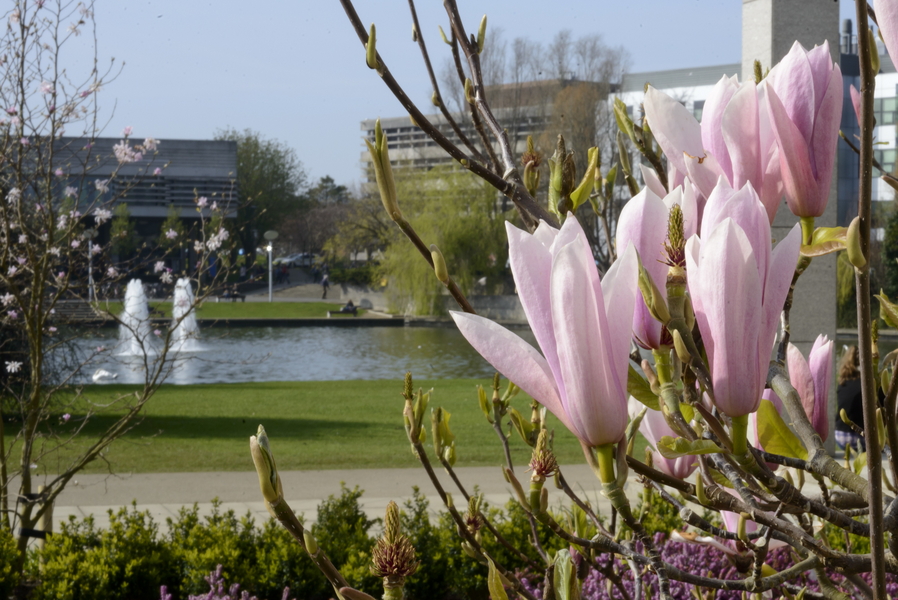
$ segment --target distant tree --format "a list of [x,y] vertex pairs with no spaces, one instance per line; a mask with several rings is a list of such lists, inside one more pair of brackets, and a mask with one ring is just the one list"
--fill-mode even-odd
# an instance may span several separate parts
[[[170,205],[167,214],[166,218],[162,225],[160,235],[158,241],[159,246],[168,249],[178,246],[181,241],[185,238],[186,229],[180,216],[180,212],[172,205]],[[175,236],[169,233],[174,230]]]
[[310,188],[305,194],[305,197],[308,201],[309,208],[326,206],[334,204],[345,204],[351,200],[351,195],[346,187],[342,185],[337,185],[331,176],[323,176],[315,186]]
[[882,254],[884,266],[884,277],[883,288],[887,295],[891,298],[898,296],[898,211],[893,211],[885,225],[885,234],[883,243]]
[[[397,191],[404,216],[414,222],[416,230],[424,239],[433,241],[441,249],[453,278],[466,294],[473,292],[477,280],[486,277],[486,292],[503,281],[507,256],[504,222],[512,213],[501,213],[496,210],[496,197],[494,189],[469,172],[451,167],[437,167],[426,172],[409,170],[395,172]],[[392,227],[381,265],[381,274],[389,281],[388,296],[393,309],[408,314],[439,314],[445,311],[442,300],[445,289],[434,276],[433,269],[425,262],[418,259],[417,250],[396,227]]]
[[249,265],[254,262],[257,243],[263,233],[270,229],[277,230],[284,220],[294,215],[304,204],[303,192],[307,185],[307,174],[295,151],[283,142],[266,139],[256,132],[249,130],[224,129],[216,132],[215,139],[237,141],[237,181],[242,201],[236,211],[235,225]]
[[118,255],[120,260],[132,253],[137,247],[137,239],[134,222],[131,218],[131,214],[126,203],[120,203],[114,208],[110,234],[111,240],[111,247],[114,253]]

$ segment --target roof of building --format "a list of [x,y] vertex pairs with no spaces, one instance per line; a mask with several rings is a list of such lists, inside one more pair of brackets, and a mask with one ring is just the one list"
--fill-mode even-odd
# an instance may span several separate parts
[[694,87],[706,85],[714,85],[724,75],[741,74],[742,66],[740,62],[727,64],[658,71],[651,71],[625,74],[621,87],[621,92],[643,91],[646,82],[651,83],[653,87],[660,89],[667,89],[679,87]]

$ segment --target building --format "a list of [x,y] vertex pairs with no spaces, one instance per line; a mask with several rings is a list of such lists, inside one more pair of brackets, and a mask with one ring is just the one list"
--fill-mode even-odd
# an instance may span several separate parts
[[[145,243],[150,250],[156,247],[163,223],[173,208],[184,222],[186,231],[196,230],[201,214],[194,200],[204,196],[220,205],[234,207],[226,216],[233,218],[239,198],[236,182],[237,164],[237,143],[232,141],[194,140],[160,140],[155,152],[147,153],[138,161],[119,164],[113,148],[121,138],[94,138],[90,144],[88,139],[62,137],[55,144],[54,165],[67,174],[62,183],[80,189],[82,203],[97,197],[97,182],[106,183],[107,191],[100,193],[105,200],[117,199],[116,205],[125,203],[134,222],[139,247]],[[176,272],[195,259],[191,245],[185,243],[182,252],[170,259]],[[109,241],[109,224],[99,228],[97,241],[104,244]],[[207,219],[212,214],[208,208],[201,215]],[[131,145],[141,142],[134,140]]]

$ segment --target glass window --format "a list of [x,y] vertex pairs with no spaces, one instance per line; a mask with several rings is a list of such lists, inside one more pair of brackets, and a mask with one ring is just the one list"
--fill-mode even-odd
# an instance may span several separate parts
[[696,120],[701,121],[702,116],[703,112],[703,107],[706,101],[695,101],[693,104],[693,110],[694,116]]
[[888,163],[894,163],[896,159],[896,151],[897,150],[893,149],[883,151],[883,162]]
[[874,99],[874,111],[879,113],[882,109],[882,99],[876,98],[878,99]]
[[880,119],[877,115],[877,124],[883,124],[881,125],[891,124],[895,123],[895,112],[883,112]]
[[898,98],[886,98],[882,100],[882,110],[892,112],[898,110]]

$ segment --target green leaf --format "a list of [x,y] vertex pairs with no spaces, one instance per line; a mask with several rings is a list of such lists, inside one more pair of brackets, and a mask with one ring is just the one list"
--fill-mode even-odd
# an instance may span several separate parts
[[678,405],[683,416],[687,423],[692,421],[695,417],[695,410],[691,405],[682,402]]
[[586,200],[592,192],[595,181],[595,173],[598,157],[598,150],[596,146],[588,150],[588,165],[585,173],[578,187],[570,193],[570,197],[572,204],[572,211],[575,212]]
[[529,445],[532,445],[533,441],[530,436],[533,430],[533,425],[529,420],[525,420],[519,412],[515,408],[511,407],[509,410],[511,420],[514,427],[521,437],[524,442]]
[[627,427],[625,435],[625,440],[626,438],[628,444],[633,437],[636,433],[648,409],[644,407],[630,422]]
[[867,464],[867,453],[863,452],[856,457],[853,463],[853,466],[855,473],[860,474],[863,469]]
[[724,475],[715,469],[711,469],[710,472],[712,479],[718,484],[732,489],[733,485]]
[[656,445],[659,453],[666,458],[670,459],[674,459],[689,455],[694,455],[718,453],[725,451],[711,440],[698,440],[691,442],[682,437],[673,438],[669,436],[663,436]]
[[504,589],[500,575],[493,562],[489,557],[487,557],[489,569],[488,576],[488,587],[491,600],[508,600],[508,597]]
[[876,296],[880,303],[880,316],[887,325],[893,328],[898,328],[898,305],[891,302],[882,289],[879,295]]
[[613,108],[614,113],[617,124],[620,130],[624,132],[631,140],[636,145],[636,141],[633,122],[628,113],[626,104],[618,98],[615,98]]
[[628,369],[627,392],[650,409],[660,411],[659,398],[651,390],[649,382],[630,364]]
[[571,555],[568,549],[561,549],[556,552],[554,563],[554,578],[553,585],[556,599],[561,600],[571,600],[571,591],[572,579],[574,579],[574,570]]
[[810,244],[801,246],[801,255],[808,257],[814,257],[821,256],[846,249],[847,245],[847,228],[843,227],[831,227],[833,228],[819,227],[813,232]]
[[809,455],[799,439],[789,428],[780,415],[773,403],[766,399],[762,399],[757,414],[757,426],[760,445],[768,452],[784,456],[806,460]]

